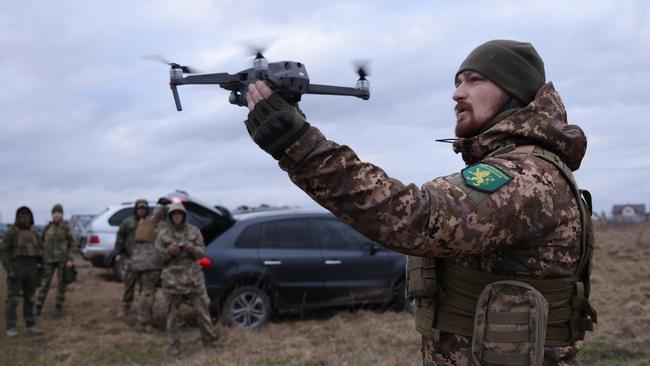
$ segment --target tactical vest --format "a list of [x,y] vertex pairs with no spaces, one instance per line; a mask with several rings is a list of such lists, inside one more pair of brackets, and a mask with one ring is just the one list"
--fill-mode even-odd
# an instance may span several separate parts
[[10,254],[11,258],[22,257],[34,257],[39,256],[37,245],[38,245],[38,239],[37,235],[34,231],[30,229],[25,230],[15,227],[16,235],[15,244]]
[[51,222],[48,223],[43,230],[43,254],[45,262],[56,262],[68,260],[68,254],[72,244],[69,240],[69,234],[70,230],[69,225],[64,219],[58,224]]
[[[558,156],[539,147],[530,145],[517,147],[510,145],[489,155],[494,156],[510,152],[530,154],[549,162],[559,170],[571,187],[579,207],[582,230],[581,241],[581,256],[576,273],[572,276],[561,278],[540,280],[521,275],[507,276],[473,270],[447,262],[443,259],[409,256],[407,264],[407,296],[416,300],[416,327],[419,332],[426,336],[435,338],[439,331],[443,331],[467,337],[474,336],[476,306],[481,292],[489,285],[498,281],[515,280],[531,286],[542,294],[548,305],[548,313],[545,332],[544,347],[558,347],[570,345],[576,341],[584,338],[585,332],[593,330],[593,323],[597,322],[597,313],[589,302],[590,288],[590,278],[594,241],[591,223],[591,197],[589,192],[578,189],[571,171]],[[484,341],[490,342],[513,343],[524,342],[527,335],[520,331],[493,331],[485,334]],[[487,322],[503,325],[508,324],[513,325],[526,323],[528,317],[519,313],[487,313]],[[488,195],[465,186],[459,180],[458,185],[476,202],[482,202]]]
[[134,235],[134,241],[137,243],[154,243],[156,239],[157,233],[156,228],[157,224],[155,220],[150,218],[142,219],[138,221],[137,228]]

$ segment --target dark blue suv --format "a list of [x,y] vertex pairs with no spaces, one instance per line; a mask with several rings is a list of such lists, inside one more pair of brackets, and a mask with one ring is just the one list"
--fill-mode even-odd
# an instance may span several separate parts
[[284,209],[234,214],[234,224],[208,244],[205,257],[200,262],[204,269],[208,293],[212,301],[212,310],[221,312],[221,316],[227,323],[255,329],[267,321],[271,310],[299,309],[312,309],[317,307],[366,304],[384,304],[398,310],[403,310],[405,306],[405,256],[382,248],[350,228],[332,215],[323,211],[296,209]]

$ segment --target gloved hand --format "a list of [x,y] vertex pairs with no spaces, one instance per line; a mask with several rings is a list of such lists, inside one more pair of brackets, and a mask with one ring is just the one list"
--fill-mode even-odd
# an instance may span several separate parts
[[[254,84],[249,85],[247,98],[249,103],[249,109],[251,109],[245,122],[249,134],[258,146],[278,160],[283,156],[285,149],[296,141],[309,127],[309,123],[305,121],[305,116],[299,108],[288,103],[277,93],[271,93],[266,99],[262,94],[268,94],[268,86],[259,81]],[[266,93],[259,91],[264,89]]]
[[176,244],[172,244],[167,248],[167,252],[172,256],[178,256],[180,253],[180,247]]

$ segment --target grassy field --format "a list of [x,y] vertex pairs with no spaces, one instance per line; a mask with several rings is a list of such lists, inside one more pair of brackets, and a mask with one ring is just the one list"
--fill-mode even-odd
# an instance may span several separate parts
[[[413,317],[407,313],[384,312],[376,310],[332,310],[306,314],[285,314],[256,332],[221,327],[222,347],[216,350],[203,350],[189,309],[185,308],[184,352],[178,361],[169,357],[167,351],[167,337],[164,331],[164,308],[161,294],[157,295],[155,311],[156,332],[149,334],[138,333],[133,328],[134,317],[125,321],[116,319],[122,285],[109,280],[108,272],[93,268],[78,258],[79,281],[69,288],[64,316],[55,319],[51,314],[55,293],[50,293],[40,323],[46,334],[40,337],[21,336],[11,340],[0,334],[0,365],[283,365],[420,365],[420,338],[414,327]],[[581,353],[582,362],[586,365],[650,365],[650,224],[625,226],[596,225],[597,246],[593,276],[593,301],[599,312],[598,328],[589,335]],[[0,270],[0,296],[6,297],[5,273]],[[0,324],[4,330],[4,317],[0,318]],[[23,324],[19,320],[19,331],[23,332]]]

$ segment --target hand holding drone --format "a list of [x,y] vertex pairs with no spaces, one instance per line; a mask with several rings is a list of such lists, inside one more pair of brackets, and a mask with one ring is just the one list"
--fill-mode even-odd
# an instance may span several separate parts
[[[177,88],[178,85],[199,84],[216,84],[222,88],[230,91],[229,102],[241,106],[247,106],[246,96],[248,85],[258,80],[264,81],[271,86],[274,91],[291,104],[299,102],[303,94],[311,94],[353,96],[366,100],[370,98],[368,75],[364,66],[359,66],[357,72],[359,76],[355,88],[347,87],[315,84],[311,84],[304,64],[292,61],[283,61],[268,63],[261,51],[257,51],[253,63],[253,67],[234,74],[223,73],[199,74],[192,68],[167,61],[159,57],[147,57],[168,64],[170,68],[170,84],[177,110],[181,112],[182,108]],[[183,74],[197,74],[185,76]]]

